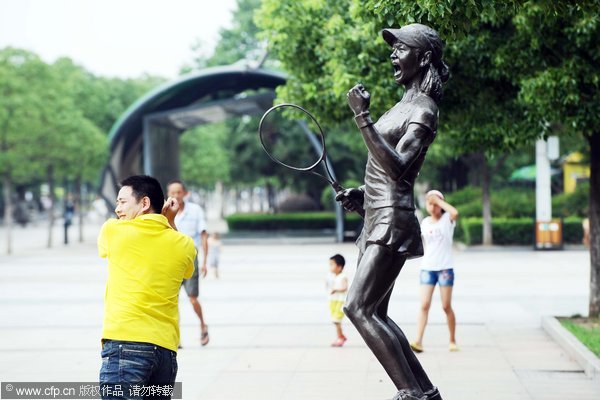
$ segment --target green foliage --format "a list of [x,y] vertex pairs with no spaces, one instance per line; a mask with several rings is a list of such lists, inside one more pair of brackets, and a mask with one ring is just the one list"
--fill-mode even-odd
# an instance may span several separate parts
[[525,69],[529,72],[522,77],[519,98],[527,108],[530,119],[543,122],[542,126],[549,130],[553,124],[559,124],[571,130],[589,135],[598,131],[600,124],[600,80],[597,68],[600,58],[598,3],[589,1],[565,6],[565,2],[556,2],[563,5],[561,13],[547,14],[542,6],[525,7],[514,19],[515,27],[522,36],[520,41],[512,45],[516,47],[523,43],[527,44],[527,57],[519,57],[517,67]]
[[569,217],[573,216],[582,218],[588,216],[589,200],[589,182],[578,184],[575,191],[572,193],[563,193],[553,196],[552,201],[552,205],[553,215],[560,217]]
[[502,22],[505,16],[513,13],[526,1],[522,0],[503,1],[485,0],[456,1],[452,0],[418,0],[399,4],[393,1],[379,0],[370,0],[362,1],[354,0],[355,11],[360,14],[364,20],[375,21],[375,25],[382,26],[404,25],[408,23],[419,22],[434,27],[445,37],[457,40],[464,37],[466,33],[476,28],[481,23],[493,26]]
[[77,108],[105,134],[109,132],[112,126],[128,107],[144,94],[165,81],[162,77],[143,76],[135,79],[125,79],[101,77],[92,74],[68,58],[60,58],[53,65],[60,73],[63,82]]
[[106,134],[116,119],[142,94],[159,82],[159,78],[146,77],[124,80],[110,78],[96,77],[67,58],[62,58],[51,64],[44,63],[37,55],[25,50],[6,48],[0,50],[0,173],[9,173],[11,179],[18,183],[27,183],[57,178],[70,180],[81,179],[85,182],[95,181],[101,168],[106,162],[108,150]]
[[[467,186],[457,191],[450,193],[445,194],[446,200],[451,204],[457,207],[463,205],[468,204],[472,202],[481,202],[481,188],[472,186]],[[458,211],[463,215],[462,209]]]
[[[492,223],[494,231],[494,244],[501,245],[533,245],[535,238],[535,231],[534,218],[493,218]],[[454,237],[456,241],[462,242],[468,245],[476,245],[482,243],[482,228],[483,222],[481,218],[459,218]],[[563,243],[580,244],[582,239],[583,234],[581,222],[581,218],[571,218],[563,220]]]
[[[299,212],[295,213],[267,214],[254,214],[250,213],[244,214],[234,214],[226,217],[229,229],[233,231],[244,231],[249,230],[253,231],[272,230],[310,230],[335,229],[336,222],[334,213],[330,212]],[[357,230],[361,222],[361,218],[353,214],[350,214],[345,217],[345,230]]]
[[[514,188],[508,187],[492,191],[491,196],[492,215],[507,218],[532,217],[535,213],[535,192],[530,188]],[[456,207],[462,217],[468,218],[482,216],[481,188],[468,186],[458,191],[447,194],[447,198],[448,202]]]
[[200,69],[213,66],[232,64],[243,59],[252,59],[260,56],[263,45],[261,41],[257,36],[258,29],[254,22],[254,11],[260,6],[261,0],[237,0],[237,7],[233,14],[232,19],[233,25],[229,28],[221,29],[219,34],[220,38],[212,54],[208,55],[206,51],[204,42],[199,38],[192,48],[195,54],[194,59],[191,64],[183,67],[181,73],[187,73],[194,69]]
[[106,156],[106,138],[91,121],[86,118],[76,104],[68,77],[62,64],[47,65],[32,53],[17,49],[7,48],[0,51],[0,110],[0,161],[0,173],[9,174],[14,181],[23,183],[43,179],[51,175],[56,177],[94,179]]
[[[329,185],[323,189],[321,196],[321,205],[324,210],[330,210],[330,211],[334,209],[334,199],[336,194]],[[341,182],[342,187],[347,188],[357,188],[362,185],[361,181],[350,179],[348,179]]]
[[467,5],[462,2],[447,1],[443,2],[425,1],[399,3],[392,1],[322,0],[305,2],[266,0],[256,18],[258,24],[265,30],[264,35],[269,41],[269,48],[290,74],[288,82],[278,89],[279,100],[296,102],[320,111],[320,118],[332,121],[345,121],[352,117],[346,105],[345,95],[348,89],[358,82],[363,82],[372,95],[372,114],[379,115],[399,100],[398,90],[392,79],[393,72],[388,60],[390,50],[378,33],[383,28],[413,22],[427,23],[440,30],[442,37],[448,38],[451,45],[446,48],[446,59],[451,68],[453,76],[446,89],[446,99],[441,106],[440,133],[452,137],[447,141],[450,151],[462,153],[483,150],[492,155],[512,150],[538,136],[537,130],[524,129],[522,118],[514,118],[523,114],[522,106],[516,101],[518,90],[512,75],[498,68],[498,60],[504,60],[509,54],[501,55],[514,30],[510,22],[510,15],[522,2],[473,1]]
[[581,244],[583,239],[583,228],[582,223],[583,219],[579,217],[572,216],[563,219],[563,239],[565,243]]
[[453,75],[444,90],[446,96],[441,105],[439,136],[431,147],[423,171],[425,177],[437,177],[431,168],[450,158],[473,152],[484,152],[489,160],[497,160],[535,140],[542,131],[568,136],[598,132],[600,82],[597,72],[599,52],[597,1],[506,1],[478,0],[457,2],[453,0],[397,2],[390,0],[315,0],[298,2],[291,0],[264,0],[256,21],[269,43],[269,49],[291,76],[286,85],[277,89],[279,101],[291,101],[319,111],[319,119],[334,122],[351,120],[351,114],[346,105],[345,93],[357,82],[363,82],[371,94],[372,115],[378,116],[398,100],[398,91],[392,79],[392,70],[387,60],[390,50],[378,34],[382,28],[401,26],[415,21],[435,27],[446,42],[445,59]]
[[230,181],[230,166],[232,161],[227,150],[227,126],[223,123],[218,124],[202,125],[194,128],[182,135],[180,144],[181,152],[181,170],[182,178],[189,186],[211,188],[219,181],[226,183]]
[[535,191],[531,188],[504,188],[502,189],[492,191],[492,205],[493,215],[508,218],[531,217],[535,216]]

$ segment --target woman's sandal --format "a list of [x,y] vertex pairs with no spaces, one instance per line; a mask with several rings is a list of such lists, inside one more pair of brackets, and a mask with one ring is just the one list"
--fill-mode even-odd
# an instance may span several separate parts
[[423,352],[423,347],[415,342],[411,342],[410,345],[411,349],[416,353],[420,353]]

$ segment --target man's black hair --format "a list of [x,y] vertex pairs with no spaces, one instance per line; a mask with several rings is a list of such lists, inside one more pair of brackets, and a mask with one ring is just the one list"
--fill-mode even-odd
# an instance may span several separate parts
[[151,207],[154,213],[161,213],[165,200],[164,194],[161,186],[157,179],[150,176],[142,175],[135,175],[127,178],[120,182],[122,186],[128,186],[132,188],[132,194],[138,203],[143,197],[147,197],[150,199]]
[[333,255],[335,256],[330,257],[330,260],[333,260],[337,265],[342,267],[342,269],[344,268],[345,264],[345,259],[342,255],[338,254]]
[[186,186],[185,185],[182,181],[178,179],[174,179],[174,180],[169,181],[167,185],[167,188],[173,184],[180,184],[185,192],[187,192]]

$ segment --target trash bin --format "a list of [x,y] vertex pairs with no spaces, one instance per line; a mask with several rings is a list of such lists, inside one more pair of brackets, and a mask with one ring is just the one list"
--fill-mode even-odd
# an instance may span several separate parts
[[534,248],[537,250],[563,250],[563,239],[562,230],[563,224],[561,219],[553,219],[549,221],[536,221],[535,232],[535,241]]

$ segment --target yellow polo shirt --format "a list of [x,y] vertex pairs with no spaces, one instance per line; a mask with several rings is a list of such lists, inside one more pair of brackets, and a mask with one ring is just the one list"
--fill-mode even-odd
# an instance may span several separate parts
[[99,256],[108,259],[108,279],[106,287],[102,338],[106,339],[152,343],[177,352],[179,341],[179,320],[178,297],[182,280],[192,277],[196,252],[194,243],[191,238],[172,229],[162,214],[146,214],[131,220],[110,219],[102,226],[98,241]]

